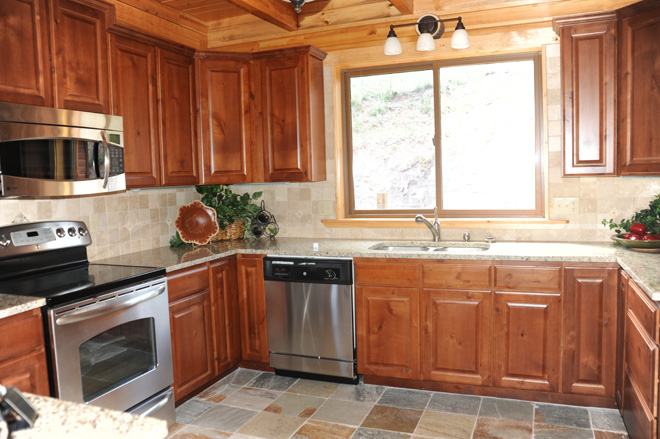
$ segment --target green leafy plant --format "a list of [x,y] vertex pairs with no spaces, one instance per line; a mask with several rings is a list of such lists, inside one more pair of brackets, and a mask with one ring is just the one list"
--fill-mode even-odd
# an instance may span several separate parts
[[169,243],[170,247],[177,247],[186,243],[182,240],[178,231],[176,231],[175,235],[174,235],[170,238]]
[[607,226],[611,229],[614,229],[617,234],[621,234],[626,232],[630,232],[631,225],[634,223],[641,223],[647,227],[647,233],[655,235],[660,234],[660,193],[649,203],[649,208],[635,212],[633,216],[629,219],[625,219],[619,222],[616,222],[612,219],[603,219],[602,224]]
[[262,192],[256,192],[251,195],[247,192],[241,195],[234,193],[228,185],[204,185],[195,187],[196,191],[202,195],[201,200],[202,203],[216,210],[218,226],[223,230],[230,224],[236,221],[243,221],[247,226],[255,215],[260,209],[259,205],[252,203],[262,197]]

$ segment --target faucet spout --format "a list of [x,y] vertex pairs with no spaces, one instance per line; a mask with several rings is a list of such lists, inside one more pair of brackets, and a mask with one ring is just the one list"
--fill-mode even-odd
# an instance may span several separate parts
[[434,242],[440,242],[440,224],[438,220],[437,211],[437,206],[434,209],[434,222],[432,223],[422,215],[420,214],[415,217],[415,222],[424,224],[428,227],[432,234]]

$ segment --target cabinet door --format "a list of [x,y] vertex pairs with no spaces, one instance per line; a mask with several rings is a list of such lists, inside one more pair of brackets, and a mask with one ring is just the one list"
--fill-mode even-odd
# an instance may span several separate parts
[[233,258],[211,263],[209,266],[210,270],[213,308],[213,322],[214,330],[216,374],[220,374],[238,363],[241,359],[241,341],[237,285],[236,280],[236,262]]
[[560,30],[564,120],[563,133],[564,175],[613,175],[617,172],[615,160],[616,142],[615,134],[616,118],[615,108],[616,94],[616,14],[593,17],[589,20],[576,20],[577,22],[564,22]]
[[419,379],[420,347],[420,301],[419,288],[377,287],[357,287],[356,292],[356,322],[358,373],[388,377]]
[[46,0],[2,0],[0,6],[0,59],[4,60],[3,66],[0,70],[0,101],[45,106],[53,106],[52,89],[52,78],[48,29],[49,18],[46,7]]
[[44,396],[50,396],[48,376],[48,369],[46,360],[45,349],[43,347],[39,349],[9,360],[0,362],[0,383],[4,386],[16,386],[19,390]]
[[203,162],[203,184],[227,184],[253,182],[252,169],[252,124],[250,112],[250,105],[252,98],[250,87],[249,62],[237,60],[218,60],[204,59],[199,61],[200,92]]
[[614,394],[616,355],[617,305],[617,270],[600,268],[566,268],[566,286],[564,298],[563,374],[562,385],[562,392],[612,397]]
[[325,179],[325,167],[323,81],[322,61],[309,55],[295,55],[291,56],[275,56],[259,62],[262,88],[260,92],[263,100],[263,143],[264,177],[265,181],[319,181]]
[[500,387],[557,392],[559,388],[561,313],[561,294],[539,294],[507,292],[496,292],[494,302],[494,353],[493,384]]
[[467,291],[426,289],[422,291],[423,307],[422,379],[462,384],[489,385],[491,376],[492,316],[492,293],[485,291]]
[[263,271],[263,262],[261,256],[253,257],[238,256],[237,261],[237,278],[239,301],[242,360],[265,363],[269,361],[265,290]]
[[618,152],[621,175],[660,175],[660,126],[657,122],[657,116],[660,112],[660,88],[657,81],[660,76],[660,37],[660,5],[656,2],[645,2],[650,8],[637,10],[635,5],[626,8],[625,17],[620,20],[619,29],[619,63],[618,138]]
[[624,359],[625,326],[627,303],[626,297],[627,295],[627,288],[630,277],[623,269],[619,269],[619,273],[617,293],[617,331],[616,364],[615,397],[618,407],[622,411],[624,406],[623,397],[624,393],[623,386],[625,376]]
[[111,49],[111,62],[113,114],[123,116],[124,142],[124,158],[127,187],[141,187],[158,186],[160,182],[160,160],[158,130],[158,117],[156,89],[156,50],[154,46],[139,41],[112,34],[110,41]]
[[215,376],[214,349],[212,335],[212,315],[211,294],[209,290],[202,291],[185,297],[170,304],[170,319],[174,376],[174,386],[175,400],[178,400],[203,385]]
[[[84,5],[71,0],[53,0],[55,64],[55,85],[56,105],[61,108],[109,114],[109,92],[106,30],[109,5],[101,2],[86,1]],[[88,5],[98,3],[98,9]]]
[[196,109],[194,101],[195,92],[194,71],[194,63],[192,58],[176,53],[158,49],[158,85],[162,166],[162,185],[192,185],[198,183],[198,175],[197,146],[195,138],[195,131]]

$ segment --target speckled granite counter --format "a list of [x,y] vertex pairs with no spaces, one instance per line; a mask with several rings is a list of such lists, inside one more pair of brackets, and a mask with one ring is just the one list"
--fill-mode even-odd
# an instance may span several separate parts
[[56,438],[79,439],[114,439],[118,438],[127,439],[164,439],[168,434],[168,429],[165,421],[148,417],[140,417],[121,412],[34,395],[26,394],[37,410],[39,414],[34,427],[13,433],[14,439],[47,439]]
[[45,299],[22,296],[15,296],[3,294],[0,294],[0,318],[7,317],[44,306],[46,303]]

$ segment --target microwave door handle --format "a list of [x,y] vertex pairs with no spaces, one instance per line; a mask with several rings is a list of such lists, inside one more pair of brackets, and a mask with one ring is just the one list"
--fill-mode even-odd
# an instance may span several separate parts
[[107,189],[109,178],[111,165],[110,160],[110,156],[109,145],[104,131],[101,131],[101,139],[104,145],[104,169],[105,169],[103,181],[103,189]]

